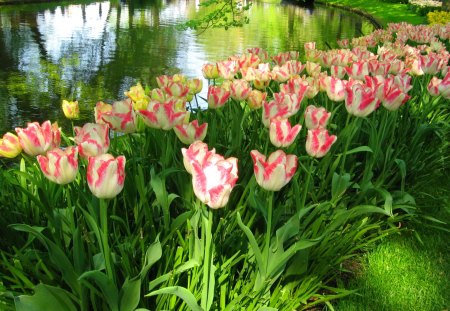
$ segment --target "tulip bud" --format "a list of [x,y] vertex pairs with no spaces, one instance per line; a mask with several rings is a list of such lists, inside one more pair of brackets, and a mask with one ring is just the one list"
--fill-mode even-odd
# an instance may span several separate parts
[[63,112],[66,118],[71,119],[75,119],[79,118],[79,108],[78,101],[71,101],[63,100],[62,105]]
[[19,138],[15,135],[9,132],[5,134],[4,134],[2,139],[0,139],[0,157],[13,158],[14,158],[21,153],[22,149],[21,144],[20,146]]
[[50,121],[46,121],[40,125],[36,122],[28,123],[27,128],[16,128],[15,130],[18,135],[19,141],[22,147],[24,152],[29,155],[34,156],[41,154],[44,154],[51,148],[53,140],[52,126]]
[[122,191],[124,185],[125,175],[125,166],[126,160],[124,156],[120,156],[116,158],[109,154],[104,154],[94,157],[89,157],[87,171],[87,177],[88,185],[92,193],[98,198],[105,199],[113,198]]
[[312,130],[308,130],[307,138],[306,143],[306,152],[311,156],[316,158],[320,158],[326,155],[336,140],[338,138],[334,135],[329,136],[328,130],[324,129],[314,129]]

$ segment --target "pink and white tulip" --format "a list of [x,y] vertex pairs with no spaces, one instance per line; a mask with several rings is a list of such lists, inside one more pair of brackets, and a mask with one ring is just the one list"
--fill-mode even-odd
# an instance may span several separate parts
[[15,130],[18,136],[20,144],[22,148],[25,153],[31,156],[35,156],[40,154],[44,154],[52,147],[53,139],[52,124],[47,120],[40,125],[36,122],[28,123],[27,128],[16,128]]
[[205,137],[207,132],[208,124],[209,123],[205,123],[201,125],[198,124],[198,120],[194,120],[187,124],[181,124],[177,125],[173,128],[176,135],[180,140],[183,143],[188,145],[193,143],[195,141],[202,141]]
[[299,133],[302,127],[298,124],[292,127],[288,119],[275,119],[270,122],[269,131],[270,140],[273,145],[277,147],[287,147],[291,145],[294,141]]
[[110,154],[103,154],[93,157],[88,157],[87,178],[89,188],[96,197],[103,199],[111,199],[118,195],[123,189],[125,177],[125,167],[126,159],[123,155],[116,158]]
[[74,140],[78,147],[78,152],[82,157],[86,158],[99,155],[104,154],[108,151],[110,143],[109,134],[109,127],[105,124],[87,123],[80,127],[74,127],[75,135]]
[[216,209],[224,207],[228,202],[232,190],[235,185],[238,178],[238,159],[233,157],[226,159],[221,159],[217,161],[208,161],[202,165],[197,162],[192,162],[192,180],[194,193],[200,201],[207,205],[211,208]]
[[211,109],[216,109],[224,106],[228,100],[230,96],[230,91],[220,86],[214,86],[210,85],[208,89],[207,99],[208,101],[208,107]]
[[182,124],[188,113],[183,107],[180,107],[180,100],[172,99],[162,104],[155,101],[150,102],[145,110],[138,110],[139,115],[141,115],[143,120],[146,125],[152,128],[167,130],[171,130],[177,125]]
[[319,128],[317,129],[308,130],[306,142],[306,151],[311,157],[320,158],[326,155],[329,151],[331,147],[335,142],[337,138],[335,135],[329,135],[328,130]]
[[135,112],[133,108],[133,103],[131,99],[124,99],[126,100],[118,101],[114,102],[111,106],[111,108],[106,108],[103,106],[100,113],[96,113],[100,115],[102,121],[106,124],[113,130],[118,132],[127,133],[132,133],[136,131],[136,124],[137,126],[136,116]]
[[347,87],[345,90],[345,106],[348,112],[353,115],[359,117],[365,117],[367,116],[378,108],[380,104],[380,100],[375,96],[377,95],[376,91],[369,87],[365,86],[361,84],[355,84],[351,87]]
[[242,101],[246,99],[249,95],[252,89],[247,81],[242,79],[237,79],[239,80],[233,80],[233,81],[230,86],[230,97],[237,101]]
[[320,128],[325,129],[327,125],[329,119],[331,115],[331,112],[329,112],[323,107],[318,107],[311,105],[309,105],[305,110],[304,117],[305,115],[305,124],[308,129],[315,129]]
[[278,150],[270,154],[268,158],[256,150],[252,150],[251,154],[254,164],[254,173],[258,184],[264,189],[270,191],[278,191],[283,187],[288,184],[296,172],[297,166],[297,155],[287,155],[283,150]]
[[37,156],[37,160],[42,171],[46,178],[55,183],[62,185],[67,184],[71,182],[75,179],[78,172],[78,152],[77,147],[70,146],[64,149],[56,148],[47,152],[46,156],[40,155]]

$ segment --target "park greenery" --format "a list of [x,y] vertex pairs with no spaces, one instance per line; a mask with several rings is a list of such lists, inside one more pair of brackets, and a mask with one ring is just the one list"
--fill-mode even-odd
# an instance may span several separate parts
[[[157,76],[157,89],[140,82],[111,104],[98,101],[92,116],[96,123],[79,123],[79,103],[74,99],[63,100],[61,108],[72,126],[69,131],[61,131],[56,120],[28,123],[5,134],[0,141],[1,168],[0,219],[0,309],[9,310],[301,310],[324,306],[332,309],[335,301],[352,293],[344,283],[357,255],[383,238],[402,231],[407,223],[422,220],[445,230],[444,219],[433,218],[420,203],[429,184],[436,185],[430,195],[443,196],[443,178],[448,175],[450,120],[449,23],[414,26],[408,23],[392,23],[367,35],[337,42],[339,49],[318,49],[314,42],[306,43],[304,55],[296,51],[281,51],[273,54],[256,47],[223,60],[204,64],[202,71],[209,84],[178,74]],[[233,20],[223,18],[236,11],[223,11],[222,22],[215,24],[208,13],[202,21],[209,27],[239,26]],[[209,89],[205,99],[198,95],[203,88]]]

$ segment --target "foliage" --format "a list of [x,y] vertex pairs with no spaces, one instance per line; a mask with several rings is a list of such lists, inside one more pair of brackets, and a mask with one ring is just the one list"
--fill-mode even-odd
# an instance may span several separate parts
[[[267,155],[281,151],[269,143],[270,129],[261,123],[267,119],[267,108],[257,109],[247,99],[227,98],[222,103],[210,93],[205,101],[211,109],[200,106],[202,99],[195,95],[190,102],[185,97],[189,90],[182,75],[158,77],[159,91],[139,84],[127,93],[130,99],[109,105],[98,103],[97,122],[108,122],[111,138],[109,153],[126,157],[126,177],[122,188],[109,174],[105,179],[122,192],[114,198],[102,199],[91,194],[93,180],[102,174],[86,179],[93,166],[90,159],[79,158],[79,173],[71,183],[64,185],[55,184],[45,177],[34,157],[23,153],[19,159],[2,162],[0,186],[1,237],[12,237],[0,240],[0,303],[7,309],[45,308],[49,310],[279,310],[306,309],[351,294],[337,283],[347,261],[376,241],[400,230],[398,225],[417,216],[412,185],[430,182],[447,172],[449,151],[447,140],[449,113],[445,87],[432,94],[426,90],[433,78],[431,74],[414,75],[407,102],[396,110],[391,107],[380,107],[372,89],[374,104],[370,112],[366,100],[334,99],[326,91],[326,82],[313,74],[310,78],[321,80],[323,90],[314,96],[306,97],[296,91],[288,94],[281,92],[289,83],[309,81],[298,76],[304,69],[297,52],[291,51],[265,59],[272,77],[264,88],[267,96],[263,106],[278,101],[279,95],[297,99],[298,108],[287,118],[292,124],[305,125],[305,107],[312,105],[325,108],[333,114],[326,127],[339,137],[319,156],[310,152],[319,142],[311,143],[303,129],[292,145],[284,147],[287,154],[295,156],[298,166],[289,178],[280,173],[279,160],[262,174],[255,171],[252,159],[255,150]],[[210,203],[198,195],[204,180],[196,180],[188,169],[197,171],[209,165],[209,155],[215,164],[224,161],[224,157],[238,159],[238,179],[223,209],[209,209]],[[172,130],[164,130],[181,114],[183,119],[195,118],[200,124],[209,123],[205,143],[210,147],[203,162],[189,162],[180,150],[186,147]],[[224,93],[232,90],[242,96],[257,86],[256,80],[246,90],[242,81],[245,70],[233,72],[227,65],[245,64],[265,55],[259,48],[243,57],[213,65],[208,83],[212,90],[219,86]],[[354,41],[354,50],[313,51],[324,68],[322,75],[329,75],[326,58],[341,53],[353,58],[347,72],[354,80],[353,57],[378,58],[374,52],[378,42],[388,49],[391,37],[378,32]],[[282,187],[272,191],[261,184],[261,178],[286,179]],[[390,25],[405,35],[421,34],[421,29],[403,25]],[[159,128],[143,126],[145,114],[161,123]],[[62,133],[63,146],[73,145],[80,138]],[[381,40],[368,48],[357,46],[358,41],[366,43]],[[182,99],[165,98],[169,94],[184,93]],[[146,110],[132,107],[145,101],[149,100]],[[350,104],[358,106],[351,113],[367,113],[358,116],[348,113]],[[214,171],[223,175],[235,169],[230,168]],[[134,127],[121,127],[132,119]],[[360,82],[348,92],[368,82]],[[396,78],[409,79],[406,73]],[[282,111],[288,111],[283,100]],[[219,195],[214,191],[212,201]],[[164,103],[156,101],[164,96]]]
[[226,30],[233,27],[241,27],[249,22],[248,16],[246,15],[250,9],[251,5],[251,1],[235,0],[207,0],[200,3],[199,6],[206,9],[206,10],[201,13],[201,17],[187,21],[187,22],[178,26],[182,29],[196,29],[204,31],[210,28],[223,28]]
[[432,12],[428,12],[427,17],[429,24],[439,24],[444,25],[450,22],[450,12],[442,11],[430,11]]

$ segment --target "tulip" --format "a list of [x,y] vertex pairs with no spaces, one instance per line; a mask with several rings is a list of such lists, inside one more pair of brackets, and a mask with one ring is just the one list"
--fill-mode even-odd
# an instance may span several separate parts
[[62,105],[62,107],[65,117],[69,119],[75,119],[79,118],[79,108],[78,101],[71,101],[63,100]]
[[186,97],[189,92],[189,87],[185,84],[183,82],[179,82],[169,81],[167,85],[163,87],[164,91],[171,97],[180,98]]
[[321,72],[321,68],[320,64],[314,62],[308,61],[307,61],[305,66],[306,70],[306,71],[310,76],[314,76],[320,73]]
[[442,96],[443,97],[447,99],[450,99],[450,72],[448,72],[442,80],[438,87],[439,92]]
[[198,120],[195,120],[187,124],[181,124],[174,127],[175,134],[179,138],[181,142],[188,145],[193,143],[195,141],[201,141],[205,138],[207,131],[208,125],[209,124],[205,123],[201,125],[198,125]]
[[[161,103],[164,103],[166,100],[167,95],[163,90],[159,88],[154,88],[156,89],[152,89],[151,92],[150,96],[151,100],[157,101]],[[134,109],[137,110],[142,110],[147,108],[148,104],[148,102],[144,109],[141,106],[141,109]]]
[[291,77],[299,75],[303,70],[305,67],[300,61],[294,60],[289,60],[291,61],[287,61],[283,66],[285,68],[286,68],[290,76]]
[[329,76],[323,78],[323,83],[328,96],[330,100],[338,102],[344,100],[345,98],[345,89],[347,82],[346,80],[343,80]]
[[46,178],[55,183],[62,185],[72,182],[75,178],[77,174],[78,170],[78,152],[77,147],[70,146],[64,149],[56,148],[51,150],[47,152],[46,156],[38,155],[37,160],[42,171]]
[[270,124],[269,131],[270,140],[273,145],[277,147],[287,147],[291,145],[294,141],[299,133],[302,127],[298,124],[292,127],[288,119],[274,119],[276,120],[271,120]]
[[[197,162],[202,166],[207,162],[216,162],[219,160],[223,160],[223,157],[220,155],[216,155],[214,147],[210,152],[208,149],[208,145],[201,141],[196,141],[190,145],[188,149],[182,147],[183,161],[186,171],[191,175],[193,170],[192,163]],[[217,160],[212,160],[215,159]]]
[[51,148],[57,148],[60,146],[61,140],[61,128],[59,127],[57,122],[53,122],[52,125],[51,129],[52,131],[52,144]]
[[429,83],[427,87],[428,91],[429,91],[430,95],[434,96],[438,96],[439,94],[439,89],[438,87],[442,81],[443,80],[436,78],[438,77],[432,77],[432,78]]
[[383,95],[382,105],[387,109],[391,111],[397,110],[402,105],[411,97],[405,93],[401,90],[399,86],[393,84]]
[[203,80],[196,78],[192,79],[187,81],[188,85],[190,95],[191,94],[197,94],[201,92],[203,87]]
[[117,101],[112,104],[111,109],[107,108],[106,111],[101,113],[101,119],[113,130],[119,132],[128,133],[132,133],[136,131],[136,116],[133,107],[131,99],[127,99],[122,101]]
[[144,123],[149,127],[158,129],[169,130],[182,123],[188,113],[184,108],[185,107],[180,107],[179,102],[176,100],[172,99],[163,104],[155,101],[151,101],[148,106],[146,110],[138,110],[138,112],[143,118]]
[[331,115],[331,112],[329,112],[323,107],[318,107],[311,105],[309,105],[305,110],[305,124],[308,129],[315,129],[320,128],[325,129],[327,125],[329,119]]
[[233,80],[232,84],[230,86],[230,97],[236,100],[237,101],[242,101],[246,99],[249,95],[252,89],[251,88],[249,84],[246,80],[238,79],[240,80]]
[[247,102],[250,108],[253,109],[258,109],[262,107],[262,104],[265,99],[267,95],[267,93],[266,92],[262,92],[258,90],[252,90],[247,98]]
[[74,141],[78,146],[78,151],[81,156],[85,158],[95,156],[106,153],[108,151],[110,143],[109,134],[109,127],[105,124],[87,123],[80,127],[74,127],[75,135]]
[[274,93],[273,95],[277,104],[278,105],[284,107],[288,107],[288,115],[290,116],[294,115],[299,111],[301,103],[304,97],[307,86],[302,86],[302,90],[299,96],[295,93],[284,93],[280,92],[278,93]]
[[243,54],[237,61],[238,66],[241,70],[245,68],[250,68],[250,67],[254,68],[258,67],[259,63],[261,62],[259,58],[256,54],[250,54],[252,53],[248,54]]
[[297,168],[297,155],[286,155],[284,151],[278,150],[269,155],[269,156],[266,162],[266,156],[256,150],[252,150],[251,154],[254,164],[254,173],[258,184],[263,188],[269,191],[278,191],[290,181],[295,173]]
[[236,61],[222,61],[217,63],[218,73],[219,71],[219,76],[226,80],[232,80],[236,74],[238,70],[238,65],[237,67]]
[[270,125],[271,120],[275,119],[279,118],[277,119],[287,118],[291,116],[289,109],[289,107],[285,105],[280,105],[274,100],[273,100],[269,102],[263,101],[263,106],[262,121],[265,127],[269,127]]
[[360,80],[364,80],[366,75],[369,75],[369,67],[368,62],[364,61],[359,61],[354,63],[353,63],[351,67],[346,67],[347,74],[354,79]]
[[241,70],[242,78],[246,81],[254,81],[256,78],[257,73],[257,69],[256,69],[252,67],[248,67],[246,68],[242,68]]
[[126,158],[123,156],[119,156],[115,158],[110,154],[104,154],[93,157],[88,157],[87,178],[89,188],[95,196],[101,199],[108,199],[113,198],[122,191],[124,185],[125,175],[125,168]]
[[202,66],[202,72],[203,76],[207,79],[215,79],[219,77],[219,73],[218,71],[217,64],[211,64],[209,63]]
[[307,50],[312,50],[316,49],[316,42],[306,42],[304,45],[304,49]]
[[306,152],[311,156],[316,158],[320,158],[326,155],[332,146],[338,138],[334,135],[329,136],[328,130],[318,128],[320,129],[313,129],[308,131],[306,142]]
[[288,70],[287,67],[281,66],[275,66],[272,70],[272,76],[273,80],[274,80],[281,83],[285,82],[289,79],[290,75]]
[[339,79],[343,79],[346,73],[346,67],[342,66],[332,65],[330,69],[330,72],[331,76],[335,77]]
[[194,193],[200,201],[207,205],[211,208],[215,209],[224,207],[228,203],[231,191],[235,185],[238,178],[238,171],[237,158],[231,157],[232,158],[218,160],[217,162],[207,162],[203,165],[197,162],[192,163],[193,170],[192,171],[192,181]]
[[5,134],[4,134],[2,139],[0,139],[0,157],[13,158],[20,154],[22,150],[22,146],[20,145],[19,138],[15,135],[9,132]]
[[368,115],[378,108],[380,104],[380,100],[378,99],[374,90],[361,84],[355,84],[351,87],[347,87],[345,90],[345,107],[349,113],[358,117],[364,117]]
[[27,128],[16,128],[15,130],[18,136],[20,144],[26,154],[33,156],[44,154],[51,148],[53,140],[52,126],[50,121],[44,121],[41,126],[36,122],[28,123]]
[[289,60],[291,59],[291,55],[287,52],[280,52],[279,54],[272,56],[272,59],[277,66],[281,66]]
[[102,119],[104,118],[102,117],[108,113],[112,112],[112,105],[104,103],[105,102],[99,101],[101,102],[97,102],[94,110],[95,118],[95,122],[98,124],[106,124],[106,122]]
[[255,48],[249,48],[248,47],[247,52],[254,55],[257,55],[261,62],[263,62],[267,61],[269,57],[268,52],[258,47],[253,47]]
[[137,85],[131,87],[129,91],[125,92],[124,91],[124,95],[130,98],[133,102],[133,108],[136,110],[142,109],[146,109],[147,106],[150,100],[150,98],[146,93],[144,89],[140,83],[135,84]]
[[224,106],[230,96],[230,91],[228,91],[224,88],[220,86],[214,86],[210,85],[208,89],[207,99],[208,101],[208,107],[211,109],[216,109]]

